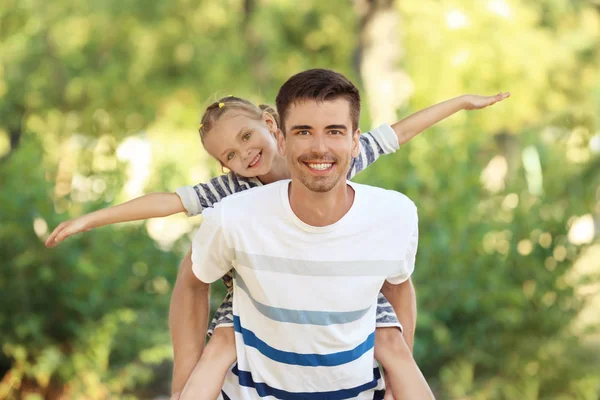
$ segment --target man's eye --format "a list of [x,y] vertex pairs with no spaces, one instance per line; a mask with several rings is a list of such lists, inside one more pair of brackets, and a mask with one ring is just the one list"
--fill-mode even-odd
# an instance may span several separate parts
[[331,129],[330,134],[335,135],[342,135],[343,133],[341,131],[337,130],[332,130]]
[[299,131],[295,134],[305,136],[310,135],[310,132],[305,130],[303,131]]
[[245,141],[249,140],[251,136],[251,134],[252,133],[248,132],[246,133],[242,136],[242,140]]
[[228,153],[226,157],[227,159],[227,161],[231,161],[234,157],[235,156],[235,152],[231,152],[229,153]]

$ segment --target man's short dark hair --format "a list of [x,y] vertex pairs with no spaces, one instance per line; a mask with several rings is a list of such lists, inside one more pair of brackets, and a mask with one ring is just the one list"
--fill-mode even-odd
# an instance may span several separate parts
[[295,75],[288,79],[281,87],[276,98],[276,107],[281,120],[280,127],[285,135],[285,123],[289,109],[296,102],[308,100],[314,100],[321,102],[343,98],[349,102],[352,125],[353,131],[357,130],[360,116],[360,94],[358,88],[343,75],[334,71],[326,69],[311,69]]

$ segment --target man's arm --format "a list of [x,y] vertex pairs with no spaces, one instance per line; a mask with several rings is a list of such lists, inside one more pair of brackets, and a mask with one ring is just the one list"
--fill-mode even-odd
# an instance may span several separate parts
[[419,234],[418,223],[418,216],[416,206],[413,205],[413,220],[411,226],[412,232],[408,238],[403,263],[403,267],[399,275],[390,277],[385,281],[381,291],[391,304],[403,328],[403,335],[409,347],[412,351],[414,344],[414,337],[416,326],[417,311],[416,296],[414,288],[410,277],[414,271],[418,246],[418,238]]
[[174,349],[174,368],[172,390],[174,394],[173,398],[178,398],[203,351],[207,329],[209,310],[208,296],[209,292],[209,284],[224,276],[231,268],[234,255],[232,248],[228,245],[223,226],[223,203],[217,203],[214,208],[206,209],[203,213],[203,221],[192,242],[192,250],[188,253],[181,266],[172,298],[170,312],[170,323]]
[[494,96],[466,95],[460,96],[434,105],[419,111],[392,125],[392,127],[397,134],[399,143],[403,144],[409,141],[415,136],[426,129],[461,110],[474,110],[484,108],[509,97],[511,93],[500,93]]
[[403,330],[403,335],[406,342],[412,353],[413,352],[415,329],[416,329],[417,307],[415,290],[411,280],[409,279],[398,285],[391,284],[386,281],[383,286],[381,291],[392,306],[396,315],[402,326]]
[[192,270],[191,249],[182,262],[178,274],[171,301],[169,318],[174,354],[174,362],[172,388],[173,398],[178,398],[201,355],[205,344],[205,335],[208,326],[209,308],[209,291],[210,285],[197,279]]

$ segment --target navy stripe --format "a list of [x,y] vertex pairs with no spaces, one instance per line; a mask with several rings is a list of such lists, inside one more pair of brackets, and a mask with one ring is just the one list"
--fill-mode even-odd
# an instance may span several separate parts
[[221,390],[221,395],[222,393],[223,400],[231,400],[223,390]]
[[212,205],[218,201],[210,190],[207,184],[199,184],[193,187],[197,194],[201,204],[203,208],[212,207]]
[[347,179],[351,179],[353,177],[359,172],[363,170],[363,165],[362,158],[360,155],[357,157],[352,159],[349,171],[347,175]]
[[217,180],[219,183],[218,188],[217,186],[217,191],[221,197],[221,200],[231,194],[231,192],[228,183],[229,183],[226,175],[223,175],[219,177],[218,176]]
[[221,186],[221,184],[220,177],[216,177],[212,179],[211,178],[210,183],[217,194],[217,202],[222,200],[223,198],[227,196],[227,195],[223,190]]
[[279,399],[292,400],[341,400],[354,398],[363,392],[372,389],[376,387],[381,376],[380,372],[378,368],[373,368],[373,380],[364,384],[353,388],[324,392],[291,392],[270,387],[266,383],[254,382],[250,372],[239,370],[236,363],[232,371],[238,377],[240,386],[250,387],[255,389],[261,397],[272,396]]
[[380,156],[386,154],[382,147],[381,146],[378,141],[371,132],[368,132],[364,135],[369,135],[369,136],[373,141],[375,144],[377,148],[377,152],[378,156]]
[[272,347],[260,339],[251,331],[241,326],[240,320],[239,316],[233,315],[235,332],[242,334],[245,346],[251,347],[256,349],[264,356],[274,361],[290,365],[307,366],[315,367],[318,366],[325,366],[329,367],[342,365],[354,361],[373,348],[374,344],[375,332],[371,333],[364,342],[355,347],[354,349],[335,353],[325,354],[304,354],[279,350]]
[[366,155],[367,161],[367,167],[375,161],[377,157],[375,155],[374,150],[370,142],[369,138],[373,139],[374,142],[376,142],[373,137],[369,134],[368,138],[365,134],[365,136],[363,150]]

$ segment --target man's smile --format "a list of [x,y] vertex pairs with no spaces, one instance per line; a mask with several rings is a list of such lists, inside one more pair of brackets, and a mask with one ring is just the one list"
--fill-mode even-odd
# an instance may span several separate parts
[[328,172],[332,169],[335,164],[336,163],[330,162],[317,162],[319,163],[313,162],[304,162],[304,163],[309,169],[314,171],[317,172]]

